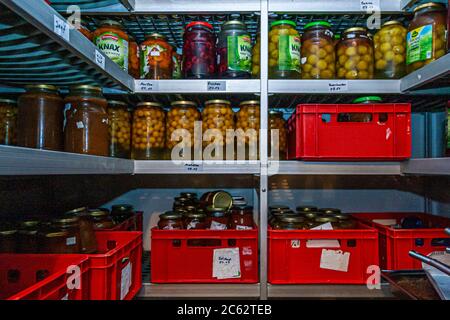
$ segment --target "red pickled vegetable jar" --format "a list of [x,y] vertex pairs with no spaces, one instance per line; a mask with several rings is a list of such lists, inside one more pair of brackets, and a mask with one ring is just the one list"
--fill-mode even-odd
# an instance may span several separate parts
[[183,65],[182,67],[184,78],[198,79],[207,78],[213,78],[216,71],[216,49],[215,45],[216,41],[212,25],[206,22],[200,21],[196,21],[188,24],[186,27],[184,35],[183,56]]

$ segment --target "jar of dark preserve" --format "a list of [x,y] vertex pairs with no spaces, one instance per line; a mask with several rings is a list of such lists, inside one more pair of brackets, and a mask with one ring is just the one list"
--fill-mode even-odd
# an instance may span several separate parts
[[254,222],[253,219],[253,208],[252,206],[248,206],[244,208],[238,207],[232,207],[231,211],[230,224],[230,229],[243,230],[248,230],[253,229]]
[[17,249],[17,229],[13,226],[5,226],[0,229],[0,253],[15,253]]
[[212,25],[206,22],[200,21],[195,21],[190,23],[186,26],[184,35],[183,56],[182,70],[184,78],[191,79],[196,79],[213,78],[216,71],[216,47],[215,45],[216,41]]
[[185,220],[186,229],[190,230],[191,229],[207,229],[208,227],[206,219],[206,214],[202,213],[192,212],[188,213],[187,214]]
[[15,100],[5,99],[0,99],[0,144],[5,145],[17,145],[16,133],[17,135],[17,103]]
[[113,205],[111,211],[111,216],[114,222],[117,224],[121,223],[130,218],[134,216],[135,214],[133,206],[129,204],[120,204],[116,205]]
[[74,216],[72,217],[66,217],[54,219],[51,223],[51,227],[62,232],[67,232],[68,234],[65,240],[66,245],[69,251],[71,251],[67,253],[80,253],[82,248],[81,240],[80,223],[80,218]]
[[39,232],[40,222],[37,220],[26,220],[21,223],[18,232],[17,252],[21,253],[37,253],[39,250]]
[[71,217],[75,217],[79,219],[80,238],[81,246],[81,252],[89,254],[97,252],[97,243],[94,228],[94,222],[92,218],[89,213],[88,208],[82,207],[66,212],[64,216]]
[[94,231],[95,230],[103,230],[110,229],[114,228],[116,224],[114,222],[109,214],[109,211],[97,209],[95,210],[90,210],[89,214],[93,222]]
[[42,232],[39,237],[41,253],[62,254],[76,254],[80,253],[80,249],[79,242],[77,242],[75,237],[76,235],[68,230],[59,230],[54,228],[50,228],[43,231]]
[[220,208],[208,207],[207,210],[210,222],[209,223],[209,229],[214,230],[224,230],[228,229],[229,222],[228,209],[226,208]]
[[185,228],[182,215],[179,214],[174,212],[169,211],[159,216],[160,219],[158,223],[158,228],[162,230],[178,230],[185,229]]

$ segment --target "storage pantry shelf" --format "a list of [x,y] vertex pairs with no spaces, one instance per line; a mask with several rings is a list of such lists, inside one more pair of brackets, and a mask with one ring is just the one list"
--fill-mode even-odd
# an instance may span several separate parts
[[450,157],[446,158],[436,158],[416,159],[412,159],[403,163],[401,169],[403,174],[420,175],[450,175]]
[[134,161],[135,168],[134,171],[135,174],[256,174],[260,174],[261,166],[259,161],[207,161],[179,162],[167,160],[165,161],[147,161],[142,160],[138,161]]

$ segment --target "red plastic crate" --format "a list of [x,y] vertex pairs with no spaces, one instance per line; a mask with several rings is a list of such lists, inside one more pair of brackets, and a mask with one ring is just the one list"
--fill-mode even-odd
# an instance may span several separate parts
[[[258,276],[258,229],[246,230],[161,230],[157,228],[153,228],[151,232],[151,281],[154,283],[256,283],[259,281]],[[213,277],[213,261],[214,249],[221,248],[239,248],[240,266],[241,277],[230,279],[218,279]]]
[[[296,111],[288,120],[288,159],[319,160],[348,160],[357,161],[380,160],[399,160],[409,158],[411,154],[411,104],[397,104],[385,103],[383,104],[301,104],[297,106]],[[372,115],[372,121],[367,123],[361,122],[338,122],[339,114],[351,114],[354,113],[367,113]]]
[[[89,298],[89,287],[88,283],[89,269],[89,263],[87,255],[63,255],[41,254],[0,254],[0,299],[13,300],[81,300]],[[73,284],[73,269],[67,269],[70,267],[75,266],[80,268],[80,287],[77,289],[69,289],[66,283]]]
[[116,231],[142,231],[143,229],[143,213],[141,212],[137,212],[134,216],[129,218],[121,223],[112,228],[108,229],[99,229],[95,231],[98,231],[105,232]]
[[[369,266],[378,264],[377,231],[359,222],[358,229],[344,230],[268,230],[268,282],[274,284],[366,284],[367,280],[372,273],[367,270]],[[320,268],[322,252],[325,249],[339,250],[350,253],[347,272]],[[333,239],[338,240],[341,248],[318,248],[307,247],[307,240],[330,240]]]
[[[384,270],[409,270],[422,269],[422,265],[420,261],[409,256],[409,251],[414,250],[422,254],[426,255],[434,251],[445,251],[445,246],[438,239],[450,239],[450,236],[444,233],[444,228],[450,226],[450,219],[421,213],[408,213],[393,212],[389,213],[363,213],[351,214],[355,217],[370,226],[376,228],[379,232],[380,267]],[[371,221],[375,219],[395,219],[397,223],[401,223],[402,218],[413,215],[419,217],[426,223],[438,226],[440,228],[414,229],[396,229]]]
[[[131,300],[139,291],[142,285],[141,271],[142,265],[142,232],[125,232],[115,231],[113,232],[96,232],[96,235],[99,254],[88,254],[90,265],[90,300]],[[126,281],[128,276],[130,283]]]

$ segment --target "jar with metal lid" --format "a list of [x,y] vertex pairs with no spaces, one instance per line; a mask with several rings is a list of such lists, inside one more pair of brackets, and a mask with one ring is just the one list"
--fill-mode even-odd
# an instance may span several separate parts
[[17,248],[17,252],[22,253],[35,253],[39,252],[39,238],[40,222],[37,220],[27,220],[21,222],[18,231]]
[[447,39],[446,35],[447,31],[447,14],[444,4],[432,2],[418,5],[414,10],[414,16],[412,21],[410,22],[406,39],[406,64],[407,72],[410,73],[445,55],[447,47],[446,43]]
[[81,234],[80,225],[80,218],[76,216],[68,216],[60,218],[54,219],[51,222],[51,227],[58,231],[67,232],[68,234],[65,241],[69,251],[71,251],[67,253],[80,253],[82,248]]
[[272,227],[276,230],[303,230],[305,227],[305,221],[303,217],[299,216],[283,216],[279,218],[278,218],[276,223]]
[[320,213],[329,215],[340,214],[341,212],[341,210],[336,208],[320,208],[319,211]]
[[169,211],[164,213],[159,216],[158,228],[162,230],[178,230],[185,229],[185,228],[182,215]]
[[173,48],[167,41],[163,35],[157,33],[153,33],[146,36],[145,41],[141,43],[140,47],[141,53],[141,76],[145,79],[153,79],[157,80],[162,79],[171,79],[172,75],[173,67],[172,57],[173,53]]
[[[227,130],[235,130],[234,114],[231,106],[231,102],[227,100],[215,99],[213,100],[209,100],[205,102],[205,107],[202,113],[202,126],[204,138],[203,140],[204,154],[204,160],[215,160],[213,159],[223,160],[227,159],[227,151],[230,150],[234,151],[234,136],[227,135]],[[217,150],[220,154],[215,154]],[[228,159],[229,160],[234,160],[234,156],[233,159]]]
[[258,33],[256,39],[256,41],[252,49],[252,71],[251,73],[253,78],[260,78],[260,33]]
[[295,28],[297,24],[293,21],[287,20],[277,20],[279,21],[272,22],[269,34],[269,77],[277,79],[299,79],[301,74],[301,52],[300,48],[301,48],[300,36]]
[[220,208],[209,206],[211,207],[207,207],[207,211],[209,223],[209,229],[212,230],[224,230],[228,229],[229,221],[229,217],[228,210],[230,209],[224,208]]
[[406,66],[405,62],[406,58],[406,38],[407,30],[401,22],[393,20],[384,23],[379,31],[375,34],[374,39],[375,77],[379,79],[398,79],[404,76],[406,72]]
[[229,222],[229,228],[231,229],[242,230],[248,230],[253,229],[254,224],[253,217],[253,208],[252,206],[248,206],[243,208],[241,207],[232,207],[230,211],[231,211],[231,214]]
[[209,208],[207,207],[218,208],[224,208],[228,210],[231,208],[232,204],[232,197],[228,192],[221,190],[217,190],[219,191],[214,191],[208,192],[202,195],[200,199],[200,207],[204,209]]
[[120,101],[108,101],[108,108],[107,110],[109,118],[109,134],[110,138],[109,151],[109,156],[113,157],[130,159],[131,153],[131,115],[128,109],[127,103]]
[[317,216],[314,220],[314,224],[309,227],[311,228],[315,228],[324,224],[329,223],[330,223],[333,229],[338,229],[339,227],[338,223],[338,219],[332,216]]
[[290,216],[288,217],[295,216],[300,216],[299,214],[295,212],[290,209],[276,209],[278,210],[274,210],[270,211],[270,216],[268,222],[270,223],[268,224],[273,226],[273,225],[278,222],[281,217],[283,217]]
[[48,254],[76,254],[80,253],[80,246],[75,233],[69,230],[63,230],[55,228],[48,228],[40,232],[39,238],[40,246],[40,252]]
[[318,208],[314,206],[297,206],[296,209],[297,212],[302,213],[317,212],[318,210]]
[[132,217],[135,215],[134,207],[132,205],[128,204],[116,204],[118,205],[113,205],[111,209],[111,214],[110,214],[113,220],[116,224],[119,224]]
[[342,33],[341,40],[337,46],[337,55],[336,59],[337,77],[340,79],[372,79],[374,72],[374,64],[373,43],[367,34],[367,29],[360,27],[354,27],[346,30]]
[[184,41],[183,50],[183,56],[182,69],[184,78],[189,79],[195,79],[214,78],[216,71],[216,38],[213,30],[213,26],[207,22],[201,21],[195,21],[187,24],[183,37]]
[[[238,130],[237,132],[237,160],[255,160],[259,159],[259,141],[260,119],[260,106],[259,101],[255,100],[241,102],[239,106],[240,108],[236,115],[237,120],[236,125],[236,130],[240,129],[243,131],[240,135]],[[242,158],[242,154],[239,149],[243,147],[245,151],[245,158]]]
[[187,229],[189,230],[194,229],[196,230],[201,229],[207,229],[208,227],[206,214],[202,213],[192,212],[190,212],[186,214],[185,222],[186,228]]
[[94,230],[100,230],[111,229],[115,227],[116,225],[113,220],[108,211],[97,209],[89,211],[89,216],[92,218]]
[[63,115],[64,105],[64,100],[59,96],[57,87],[50,85],[30,85],[26,87],[26,93],[22,94],[18,99],[17,130],[17,145],[24,147],[61,151],[63,148],[63,127],[64,119]]
[[17,145],[17,103],[15,100],[7,99],[0,99],[0,144],[5,145]]
[[65,128],[65,143],[64,147],[66,152],[78,153],[101,156],[109,156],[109,135],[108,114],[106,110],[108,102],[103,96],[101,88],[88,85],[81,85],[70,88],[70,94],[66,97]]
[[232,199],[232,207],[243,208],[245,208],[247,206],[247,202],[245,198],[240,196],[233,196]]
[[173,65],[172,72],[172,78],[175,79],[181,79],[182,77],[182,71],[181,67],[182,63],[182,58],[180,54],[178,54],[177,49],[176,47],[173,47],[172,54],[172,67]]
[[315,21],[305,25],[302,37],[301,51],[302,73],[302,79],[335,79],[335,55],[333,35],[330,23],[323,21]]
[[338,218],[337,228],[340,229],[355,229],[357,226],[355,219],[353,219],[350,215],[342,214],[335,214],[334,216],[337,220]]
[[[268,144],[268,148],[269,156],[274,160],[278,159],[282,160],[286,160],[287,146],[287,129],[286,122],[283,117],[283,113],[281,112],[271,110],[269,113],[269,132],[268,137],[269,141]],[[273,147],[278,148],[278,152],[273,153],[272,150]],[[275,134],[275,130],[278,130],[278,134]],[[278,156],[278,158],[275,157]]]
[[93,35],[94,39],[94,44],[102,51],[113,61],[119,65],[123,70],[128,71],[129,53],[129,37],[127,33],[126,33],[122,24],[116,21],[112,20],[105,20],[100,22],[100,27],[96,29]]
[[251,36],[247,30],[245,23],[238,20],[226,21],[222,26],[218,39],[217,52],[218,76],[221,78],[250,78],[251,76],[252,53]]
[[190,200],[191,200],[192,203],[194,203],[198,202],[198,197],[197,193],[191,192],[181,192],[180,195],[180,197],[186,198]]
[[192,204],[189,199],[182,197],[176,197],[174,198],[173,207],[173,211],[177,211],[180,210],[187,211],[185,207],[192,206]]
[[[166,128],[166,146],[168,151],[172,152],[174,147],[178,145],[178,147],[183,147],[182,151],[174,157],[171,155],[170,159],[177,160],[181,157],[182,159],[189,160],[194,159],[194,134],[195,122],[201,120],[201,115],[197,108],[197,104],[192,101],[180,100],[182,101],[175,101],[171,103],[171,107],[167,115]],[[185,154],[183,149],[190,150],[190,156],[188,152]]]
[[97,243],[95,234],[94,229],[95,229],[94,222],[87,208],[85,206],[80,208],[74,209],[69,211],[64,214],[67,217],[75,217],[79,219],[80,238],[81,252],[86,254],[95,253],[97,250]]
[[17,249],[18,231],[16,227],[12,225],[3,225],[0,229],[0,253],[16,253]]
[[141,69],[140,66],[141,62],[140,57],[140,51],[139,46],[136,41],[131,35],[129,38],[129,58],[128,62],[129,66],[129,73],[133,78],[138,79],[141,77],[140,73]]
[[88,39],[92,42],[93,40],[93,34],[87,27],[87,23],[85,20],[76,18],[73,18],[73,24],[77,30],[81,33]]

